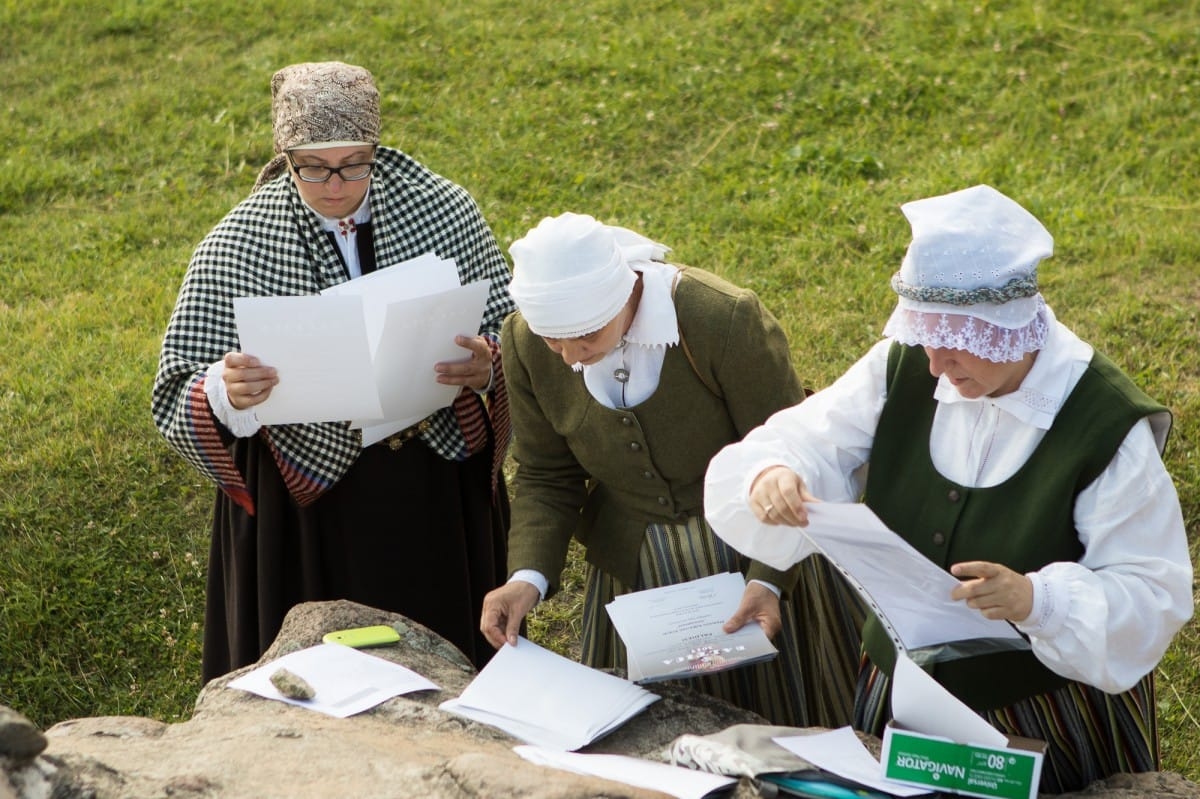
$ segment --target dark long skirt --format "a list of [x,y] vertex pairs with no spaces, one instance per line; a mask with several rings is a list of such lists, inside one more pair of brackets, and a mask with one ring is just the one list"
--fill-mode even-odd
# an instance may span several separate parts
[[205,681],[256,661],[275,639],[286,613],[299,602],[344,599],[401,614],[433,630],[460,649],[478,668],[483,666],[494,651],[478,631],[483,596],[505,580],[508,502],[503,481],[491,492],[491,448],[462,462],[447,462],[416,439],[393,451],[385,443],[367,447],[345,476],[309,507],[299,508],[287,491],[269,451],[255,438],[236,440],[234,456],[257,506],[252,517],[218,490],[214,515],[209,568],[202,672]]

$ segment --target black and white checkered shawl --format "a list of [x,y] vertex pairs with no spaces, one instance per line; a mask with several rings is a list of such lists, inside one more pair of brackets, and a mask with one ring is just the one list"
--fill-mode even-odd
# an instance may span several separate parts
[[[253,503],[227,449],[205,398],[204,382],[208,366],[239,346],[231,300],[239,296],[309,295],[348,279],[336,252],[311,211],[302,202],[289,175],[282,175],[258,190],[232,210],[198,245],[190,262],[165,335],[152,395],[152,412],[157,427],[173,448],[252,514]],[[377,261],[382,267],[430,252],[455,261],[463,284],[487,278],[492,282],[480,331],[490,342],[495,379],[484,419],[484,405],[471,391],[463,391],[453,405],[435,413],[422,439],[445,459],[460,460],[486,447],[489,421],[495,438],[497,468],[509,440],[508,412],[498,347],[500,322],[515,308],[506,288],[511,276],[502,254],[474,199],[461,187],[436,174],[398,150],[379,147],[369,195]],[[361,434],[343,422],[265,426],[258,432],[271,451],[292,494],[302,506],[310,503],[342,477],[361,451]]]

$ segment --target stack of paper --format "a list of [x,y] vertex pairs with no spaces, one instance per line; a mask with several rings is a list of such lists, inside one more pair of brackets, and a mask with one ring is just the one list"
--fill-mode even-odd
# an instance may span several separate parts
[[561,751],[574,751],[616,729],[659,698],[630,682],[569,660],[519,637],[517,646],[503,645],[458,698],[440,704],[442,710],[498,728],[529,744]]
[[267,400],[256,407],[256,415],[265,424],[346,421],[363,430],[364,445],[376,442],[420,420],[453,401],[460,387],[437,383],[433,364],[466,359],[470,352],[454,344],[455,335],[477,335],[491,284],[486,280],[461,286],[455,262],[429,254],[384,268],[310,296],[235,298],[233,302],[241,349],[277,370],[280,378]]
[[621,595],[605,607],[626,648],[629,679],[639,683],[693,677],[769,660],[778,653],[757,623],[750,623],[733,633],[725,633],[722,626],[738,609],[745,587],[744,577],[737,573],[723,573],[688,582]]

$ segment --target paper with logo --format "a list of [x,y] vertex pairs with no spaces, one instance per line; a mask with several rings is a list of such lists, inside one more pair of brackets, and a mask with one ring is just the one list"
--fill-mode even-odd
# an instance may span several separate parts
[[658,696],[628,681],[572,661],[519,637],[516,646],[504,644],[458,698],[441,703],[440,709],[502,730],[526,743],[561,751],[574,751],[614,730],[657,700]]
[[691,581],[620,595],[605,607],[626,648],[629,679],[638,683],[687,678],[743,666],[771,659],[778,654],[758,623],[750,623],[733,633],[725,633],[722,626],[737,610],[745,588],[745,578],[739,573],[722,573]]
[[891,701],[894,719],[885,727],[880,766],[886,779],[934,788],[940,791],[998,799],[1034,799],[1037,795],[1046,742],[1005,736],[973,712],[910,659],[901,654],[897,659],[891,685]]

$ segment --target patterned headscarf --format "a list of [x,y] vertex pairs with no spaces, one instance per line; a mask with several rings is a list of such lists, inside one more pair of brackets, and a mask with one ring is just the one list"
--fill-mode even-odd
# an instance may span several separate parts
[[272,111],[275,156],[261,172],[255,186],[256,190],[286,170],[286,151],[311,146],[342,146],[356,144],[380,144],[380,96],[371,73],[364,68],[339,62],[312,62],[291,65],[277,71],[271,79]]

